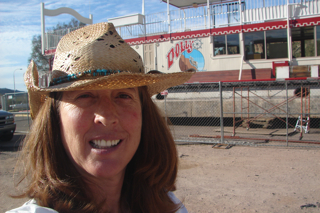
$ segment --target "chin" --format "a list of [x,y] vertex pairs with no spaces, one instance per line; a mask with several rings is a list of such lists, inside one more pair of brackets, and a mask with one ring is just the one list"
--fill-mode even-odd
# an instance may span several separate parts
[[106,164],[108,165],[102,163],[101,165],[100,162],[97,166],[97,164],[87,171],[90,175],[95,177],[98,178],[106,178],[108,179],[112,178],[116,178],[124,176],[125,171],[125,167],[123,168],[115,165],[116,163],[110,165],[110,163]]

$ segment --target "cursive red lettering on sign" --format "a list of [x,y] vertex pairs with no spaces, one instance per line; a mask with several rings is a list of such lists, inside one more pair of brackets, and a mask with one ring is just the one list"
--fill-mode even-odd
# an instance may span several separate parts
[[167,55],[168,65],[168,69],[171,69],[169,68],[173,65],[174,55],[174,50],[172,47],[171,49]]
[[185,50],[185,44],[182,40],[180,43],[180,53],[183,53]]
[[179,43],[177,43],[175,47],[175,57],[178,58],[180,54],[180,50]]
[[177,42],[175,46],[171,48],[167,55],[168,65],[168,69],[170,69],[174,62],[175,57],[177,59],[180,55],[181,54],[185,51],[190,54],[191,53],[193,49],[193,45],[192,45],[194,41],[188,40],[184,40],[186,41]]

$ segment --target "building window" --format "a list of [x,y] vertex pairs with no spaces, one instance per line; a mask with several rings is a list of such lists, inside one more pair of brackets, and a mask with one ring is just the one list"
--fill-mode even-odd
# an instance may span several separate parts
[[245,54],[246,60],[255,59],[265,59],[264,36],[264,31],[259,31],[261,32],[255,32],[245,33],[244,36],[245,50]]
[[226,53],[226,48],[225,35],[221,36],[214,36],[214,53],[215,57],[217,55],[225,55]]
[[257,59],[267,59],[284,58],[288,57],[287,34],[287,29],[281,29],[279,30],[275,30],[255,32],[245,33],[244,36],[245,50],[245,54],[246,60]]
[[215,56],[220,55],[225,55],[238,54],[240,53],[240,49],[239,34],[229,34],[231,35],[214,36],[214,54]]
[[231,35],[227,35],[227,48],[229,56],[231,54],[240,54],[240,49],[239,34],[229,34]]
[[316,28],[316,32],[317,46],[317,56],[320,56],[320,26],[317,26]]
[[315,52],[314,33],[314,27],[304,27],[302,28],[292,28],[291,32],[292,36],[292,54],[293,58],[306,57],[315,56]]
[[267,55],[267,59],[283,58],[287,58],[288,56],[287,36],[287,30],[285,29],[282,29],[278,30],[274,30],[266,31],[266,39]]

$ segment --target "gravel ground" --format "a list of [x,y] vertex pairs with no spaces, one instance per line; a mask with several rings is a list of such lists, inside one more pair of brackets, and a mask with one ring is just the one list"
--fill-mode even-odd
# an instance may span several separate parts
[[[276,212],[288,212],[292,213],[299,212],[320,212],[320,149],[316,148],[299,148],[265,147],[234,146],[229,149],[223,149],[226,147],[214,148],[210,145],[177,145],[180,158],[179,170],[177,184],[178,189],[175,193],[185,205],[190,213],[197,212],[209,213],[210,212]],[[12,176],[18,152],[13,150],[0,148],[0,213],[21,205],[28,199],[12,199],[7,195],[14,192],[13,180]]]

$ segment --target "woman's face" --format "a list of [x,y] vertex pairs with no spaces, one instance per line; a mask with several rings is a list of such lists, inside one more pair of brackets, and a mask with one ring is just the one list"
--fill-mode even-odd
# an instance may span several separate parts
[[86,178],[98,177],[99,178],[111,178],[124,175],[125,169],[127,165],[135,153],[140,143],[142,120],[142,112],[138,88],[132,88],[130,89],[83,91],[74,91],[64,92],[60,104],[61,133],[64,146],[69,156],[79,172]]

